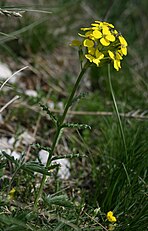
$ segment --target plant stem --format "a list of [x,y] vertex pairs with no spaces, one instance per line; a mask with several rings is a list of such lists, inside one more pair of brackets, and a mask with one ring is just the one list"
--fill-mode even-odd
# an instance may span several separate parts
[[121,136],[122,138],[125,151],[125,156],[127,161],[127,147],[124,133],[122,124],[120,116],[118,109],[118,108],[115,97],[111,81],[110,68],[110,64],[108,64],[108,72],[109,84],[111,92],[112,97],[115,110],[119,125]]
[[[48,168],[51,162],[51,159],[54,152],[56,146],[60,137],[61,130],[62,128],[63,130],[62,125],[66,117],[68,110],[72,103],[72,101],[73,99],[80,82],[84,74],[89,66],[89,62],[86,62],[84,66],[81,70],[79,75],[78,76],[75,84],[69,97],[67,102],[63,113],[60,119],[59,119],[57,128],[53,142],[51,149],[51,151],[49,153],[48,159],[46,164],[46,168]],[[39,191],[37,193],[34,204],[34,209],[36,209],[37,208],[37,204],[40,197],[42,193],[43,189],[46,179],[46,175],[43,175],[40,186]]]

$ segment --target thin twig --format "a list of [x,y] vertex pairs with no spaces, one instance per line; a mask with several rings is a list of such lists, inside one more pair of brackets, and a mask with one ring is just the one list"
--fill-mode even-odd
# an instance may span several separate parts
[[15,101],[20,98],[17,94],[15,97],[14,97],[8,102],[0,109],[0,113],[11,104]]
[[108,229],[105,229],[107,228],[102,225],[102,224],[95,220],[95,218],[91,217],[88,213],[84,212],[91,220],[97,222],[95,223],[99,225],[104,229],[102,230],[108,231]]
[[8,81],[17,74],[24,70],[25,69],[29,67],[27,66],[24,67],[14,73],[8,78],[7,78],[1,86],[0,89],[1,90]]

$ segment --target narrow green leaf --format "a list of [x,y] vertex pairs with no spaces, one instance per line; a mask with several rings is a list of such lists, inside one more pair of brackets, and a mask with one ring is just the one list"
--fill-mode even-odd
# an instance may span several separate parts
[[43,146],[38,143],[34,144],[32,144],[32,146],[40,150],[42,149],[49,152],[51,151],[51,148],[46,146]]
[[47,175],[51,175],[50,174],[49,170],[40,163],[36,162],[28,162],[24,164],[24,166],[23,164],[21,168],[27,171],[36,172]]
[[51,112],[47,105],[41,104],[40,102],[40,107],[44,110],[42,111],[46,111],[46,112],[50,117],[52,121],[56,124],[57,124],[57,120],[58,121],[56,117],[53,112]]
[[11,156],[4,151],[0,152],[5,156],[5,158],[13,163],[17,166],[19,165],[17,160],[15,160],[13,156]]
[[78,153],[77,154],[71,153],[73,154],[69,154],[57,156],[52,157],[51,161],[59,159],[67,159],[65,158],[70,159],[75,158],[88,157],[86,155],[82,155]]
[[84,129],[91,129],[91,126],[90,126],[86,124],[70,123],[65,123],[61,126],[64,127],[71,128]]
[[59,167],[59,164],[50,165],[47,169],[43,164],[42,164],[38,162],[36,162],[30,161],[32,162],[27,162],[23,165],[22,166],[21,168],[25,170],[25,171],[29,171],[33,173],[33,172],[37,172],[42,174],[49,175],[51,174],[50,171],[51,170],[55,168]]

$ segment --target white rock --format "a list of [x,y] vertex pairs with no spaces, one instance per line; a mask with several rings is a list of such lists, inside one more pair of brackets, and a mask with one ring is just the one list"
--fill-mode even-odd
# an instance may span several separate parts
[[58,173],[59,178],[64,179],[62,180],[67,180],[70,176],[70,163],[68,159],[64,158],[65,159],[61,159],[55,160],[55,163],[60,164],[59,170]]
[[26,95],[34,97],[37,97],[37,92],[35,90],[27,89],[25,92]]
[[13,147],[11,146],[13,145],[8,144],[8,139],[6,137],[2,137],[0,140],[0,150],[5,150]]
[[3,124],[4,122],[2,115],[1,113],[0,115],[0,124]]
[[14,137],[10,137],[12,138],[8,139],[8,144],[13,145],[15,141],[15,138]]
[[58,102],[57,105],[60,110],[64,110],[63,109],[64,105],[63,107],[63,102]]
[[12,74],[12,73],[7,64],[1,63],[0,64],[0,79],[5,79],[9,78]]
[[20,135],[18,139],[18,140],[22,140],[21,141],[24,145],[28,145],[33,143],[35,141],[35,137],[34,139],[33,134],[29,133],[26,131]]
[[[58,175],[60,179],[67,180],[70,176],[70,163],[68,159],[64,158],[65,159],[59,159],[52,162],[53,164],[57,164],[61,165],[59,166]],[[41,149],[38,154],[42,164],[46,165],[49,153],[47,152],[49,151],[43,150]]]
[[54,109],[54,105],[55,106],[53,101],[48,101],[48,103],[47,104],[50,109]]
[[[7,138],[3,137],[0,139],[0,151],[4,151],[9,155],[14,157],[14,159],[20,159],[20,154],[15,151],[12,151],[13,147],[12,148],[13,141],[13,137],[8,140]],[[12,139],[11,142],[7,142],[11,139]]]
[[19,153],[15,151],[12,151],[10,155],[14,157],[15,161],[17,158],[17,160],[21,158],[19,157],[21,157]]
[[42,164],[46,165],[46,164],[48,157],[49,154],[48,151],[41,149],[38,154]]

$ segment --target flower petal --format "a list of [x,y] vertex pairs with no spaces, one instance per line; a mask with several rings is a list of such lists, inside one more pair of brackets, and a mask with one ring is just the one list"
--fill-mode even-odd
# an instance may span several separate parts
[[126,41],[123,36],[119,35],[121,36],[118,37],[121,44],[122,45],[124,45],[126,47],[128,45]]
[[104,38],[101,38],[100,41],[101,44],[105,46],[107,46],[111,43],[109,41]]
[[98,39],[102,37],[102,33],[99,31],[98,30],[94,30],[92,34],[96,40],[97,39]]
[[107,35],[111,34],[108,27],[103,25],[102,31],[103,35]]
[[98,66],[99,66],[100,60],[99,58],[94,58],[93,60],[93,64],[94,63]]
[[95,48],[93,47],[89,48],[88,47],[88,52],[90,55],[94,55],[95,53]]
[[109,50],[108,51],[110,58],[114,60],[115,58],[115,56],[113,52]]
[[94,42],[93,41],[89,39],[85,39],[83,43],[85,47],[93,47],[94,46]]
[[110,33],[110,35],[109,33],[106,37],[107,40],[114,42],[115,40],[115,36]]
[[85,56],[91,63],[93,61],[94,57],[92,55],[88,54],[85,55]]
[[124,56],[125,55],[126,57],[127,53],[127,47],[122,47],[121,45],[121,50]]
[[118,60],[114,60],[114,67],[118,72],[119,70],[120,67],[121,69],[120,61]]
[[108,26],[112,28],[113,28],[115,27],[111,24],[106,22],[103,22],[103,24]]
[[98,60],[99,57],[100,60],[104,58],[104,54],[100,52],[98,51],[100,50],[96,50],[95,55]]
[[123,59],[120,53],[118,52],[116,52],[116,59],[118,60],[122,60]]
[[91,27],[87,28],[79,28],[83,31],[91,30]]

